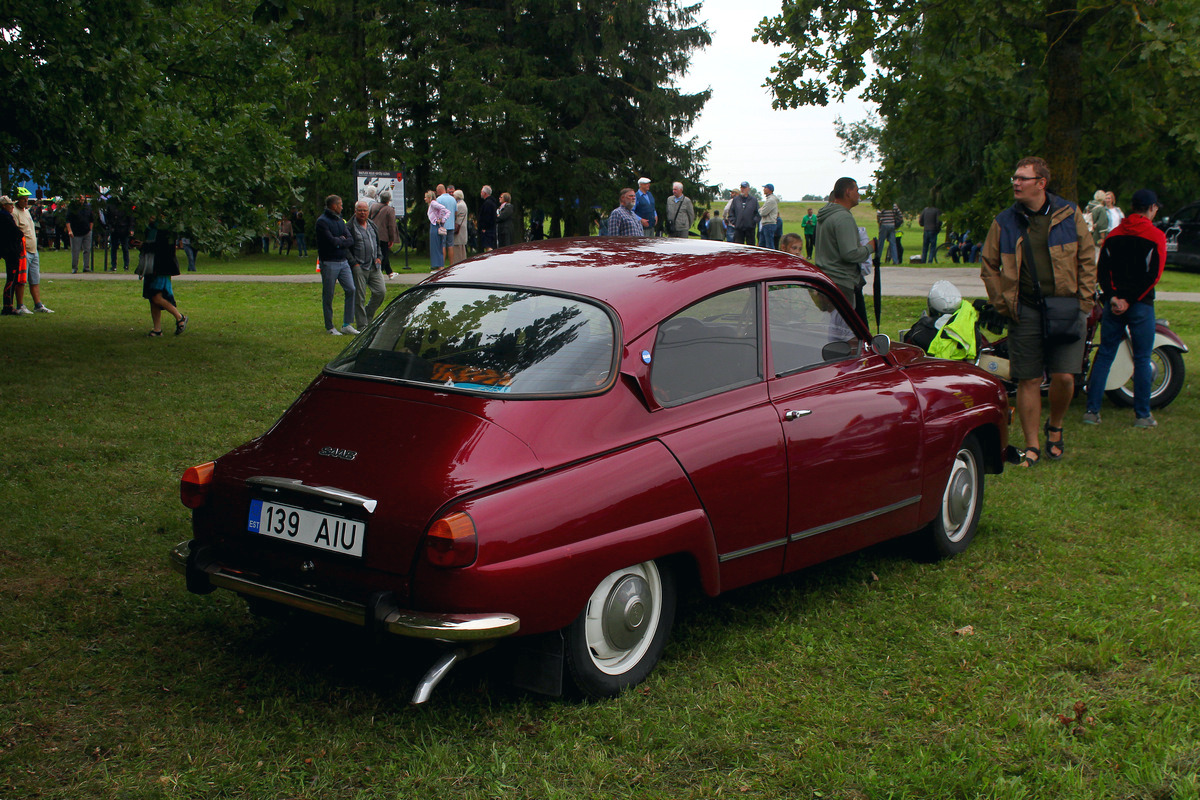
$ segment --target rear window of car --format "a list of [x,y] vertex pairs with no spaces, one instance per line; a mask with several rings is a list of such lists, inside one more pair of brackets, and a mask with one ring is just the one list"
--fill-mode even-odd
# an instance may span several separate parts
[[471,392],[499,393],[508,396],[537,396],[594,393],[610,385],[616,362],[616,333],[611,315],[598,305],[577,298],[537,292],[532,290],[457,286],[416,287],[399,297],[326,368],[332,372],[429,385]]

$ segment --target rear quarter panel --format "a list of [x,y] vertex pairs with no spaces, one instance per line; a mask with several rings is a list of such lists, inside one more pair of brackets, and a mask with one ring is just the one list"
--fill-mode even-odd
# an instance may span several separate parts
[[607,574],[629,565],[677,554],[687,554],[696,566],[701,583],[710,595],[719,591],[716,552],[710,524],[682,468],[660,442],[647,442],[456,503],[446,510],[469,513],[478,531],[479,555],[473,566],[453,569],[438,568],[418,557],[412,579],[411,604],[415,609],[513,613],[520,617],[522,635],[562,628],[577,616],[591,592]]

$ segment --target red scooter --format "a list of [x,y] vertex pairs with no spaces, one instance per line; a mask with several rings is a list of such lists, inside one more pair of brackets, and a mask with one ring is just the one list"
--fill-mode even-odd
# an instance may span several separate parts
[[[1185,366],[1182,354],[1188,352],[1188,347],[1170,328],[1167,319],[1157,319],[1154,345],[1151,357],[1153,376],[1150,403],[1152,409],[1162,408],[1170,404],[1182,389],[1185,379]],[[979,354],[976,362],[978,366],[1002,379],[1011,394],[1015,393],[1017,383],[1010,378],[1007,339],[1003,334],[996,334],[981,321],[978,331]],[[1127,336],[1119,347],[1109,373],[1105,388],[1107,397],[1117,406],[1133,407],[1133,361],[1130,343]],[[1099,345],[1095,340],[1103,310],[1098,300],[1086,321],[1085,344],[1082,368],[1076,379],[1076,393],[1085,392],[1094,357]],[[1049,377],[1045,376],[1042,388],[1044,394],[1049,386]],[[986,308],[981,313],[981,320],[987,320]]]

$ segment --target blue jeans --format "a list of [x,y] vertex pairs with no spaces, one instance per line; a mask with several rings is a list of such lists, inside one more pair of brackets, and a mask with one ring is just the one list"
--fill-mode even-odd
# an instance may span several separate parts
[[769,249],[774,249],[775,227],[774,223],[761,226],[759,236],[759,246]]
[[922,258],[922,263],[929,263],[936,262],[936,256],[938,231],[924,230],[923,235]]
[[900,260],[895,231],[895,225],[889,224],[884,224],[879,227],[877,246],[877,252],[880,256],[880,262],[882,265],[884,258],[884,244],[888,243],[890,257],[893,264],[900,265]]
[[296,233],[294,236],[298,251],[298,257],[304,257],[307,253],[305,238],[305,233]]
[[[181,246],[184,251],[187,258],[188,266],[188,271],[196,271],[196,262],[197,252],[190,242],[190,240],[185,239],[181,239]],[[115,257],[114,259],[114,270],[115,268]]]
[[1136,417],[1143,418],[1151,416],[1150,398],[1153,376],[1151,358],[1156,328],[1156,321],[1153,303],[1133,302],[1125,313],[1120,315],[1113,314],[1110,306],[1105,308],[1101,323],[1101,341],[1089,379],[1087,395],[1087,411],[1099,413],[1106,382],[1118,348],[1123,340],[1127,329],[1131,344],[1134,367],[1134,406]]
[[332,304],[336,283],[341,285],[345,296],[343,316],[343,325],[352,325],[355,317],[356,288],[352,271],[347,260],[340,261],[321,261],[322,293],[322,300],[324,320],[326,330],[333,328]]
[[438,226],[431,223],[429,236],[430,240],[430,247],[431,269],[441,269],[444,265],[444,256],[445,236],[438,232]]

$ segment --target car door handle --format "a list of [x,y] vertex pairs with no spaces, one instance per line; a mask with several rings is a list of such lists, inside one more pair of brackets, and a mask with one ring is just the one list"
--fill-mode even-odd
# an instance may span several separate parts
[[792,421],[809,415],[813,412],[810,410],[786,410],[784,414],[784,421]]

